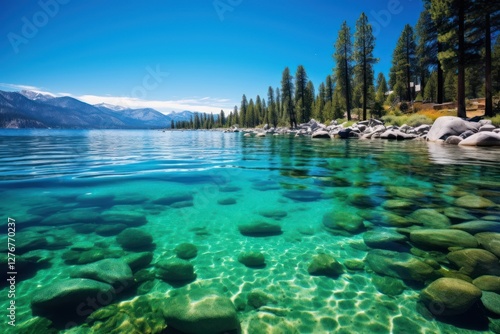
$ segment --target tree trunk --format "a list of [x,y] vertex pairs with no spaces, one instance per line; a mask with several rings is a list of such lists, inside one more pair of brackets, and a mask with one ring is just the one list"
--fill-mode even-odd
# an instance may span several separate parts
[[[444,75],[442,66],[440,61],[438,59],[437,68],[437,103],[440,104],[444,103]],[[438,42],[438,54],[442,51],[442,47],[441,43]]]
[[465,7],[465,0],[460,0],[459,3],[458,28],[458,37],[459,41],[458,46],[458,77],[457,112],[457,116],[463,118],[467,117],[466,113],[465,96]]
[[363,120],[367,120],[367,100],[368,94],[367,71],[367,67],[366,42],[366,38],[365,27],[363,24],[363,107],[362,105],[363,111]]
[[493,117],[492,88],[492,81],[491,74],[492,70],[491,47],[491,29],[490,14],[487,12],[485,16],[485,116]]
[[351,120],[350,103],[350,95],[349,86],[350,82],[349,78],[349,74],[347,52],[347,45],[345,45],[345,54],[344,52],[345,60],[345,71],[346,91],[346,102],[347,116],[347,120],[350,121]]

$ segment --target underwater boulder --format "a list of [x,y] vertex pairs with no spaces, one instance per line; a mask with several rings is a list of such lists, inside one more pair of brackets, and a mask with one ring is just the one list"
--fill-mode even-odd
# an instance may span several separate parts
[[238,261],[248,267],[261,267],[265,266],[265,255],[260,252],[254,251],[251,251],[247,252],[241,252],[238,257]]
[[436,278],[437,275],[434,268],[411,254],[392,251],[375,249],[370,251],[364,260],[370,268],[379,275],[384,275],[402,279],[403,280],[410,280],[424,282],[429,279]]
[[137,334],[141,333],[156,334],[164,333],[164,331],[167,326],[162,311],[164,301],[150,296],[141,296],[128,301],[124,301],[117,304],[108,305],[93,312],[86,320],[86,322],[90,328],[90,333],[99,334],[111,334],[126,333]]
[[217,334],[229,332],[239,333],[240,329],[240,324],[235,307],[230,299],[216,291],[198,288],[190,290],[178,290],[174,296],[166,299],[163,309],[163,314],[168,325],[176,330],[184,333],[199,334]]
[[408,247],[407,240],[409,239],[405,236],[393,230],[389,229],[378,229],[363,233],[363,240],[365,244],[369,247],[378,249],[395,250],[400,250]]
[[396,296],[402,294],[406,288],[403,282],[399,279],[388,276],[383,276],[373,273],[372,272],[372,277],[371,282],[379,292],[389,296]]
[[187,194],[175,194],[163,197],[152,202],[155,204],[169,206],[171,206],[177,203],[189,202],[193,202],[194,198],[192,194],[185,193]]
[[448,253],[447,259],[457,267],[459,268],[459,272],[474,278],[484,275],[491,275],[500,276],[500,266],[499,259],[494,254],[483,249],[465,249]]
[[486,220],[475,220],[453,225],[451,228],[454,229],[465,231],[469,233],[474,234],[484,232],[500,232],[500,223],[498,222]]
[[482,303],[487,310],[493,313],[498,316],[499,314],[500,316],[500,294],[493,292],[488,291],[484,291],[482,292],[481,301]]
[[292,190],[284,193],[283,196],[297,202],[314,202],[322,199],[323,194],[322,193],[322,192],[311,190]]
[[440,278],[432,283],[421,291],[420,299],[434,315],[440,316],[455,315],[463,314],[479,301],[482,295],[481,290],[472,284],[462,280],[454,278]]
[[315,276],[325,276],[329,277],[336,278],[344,273],[343,267],[333,256],[326,254],[319,254],[314,256],[311,262],[308,267],[308,274]]
[[177,245],[174,250],[178,258],[182,259],[187,260],[194,258],[197,256],[197,248],[194,244],[188,243],[183,243],[178,245]]
[[500,233],[488,232],[481,232],[483,233],[478,233],[474,235],[482,247],[483,248],[492,253],[496,256],[500,258]]
[[354,213],[349,212],[335,211],[324,214],[322,222],[326,230],[332,233],[344,233],[355,234],[363,232],[365,229],[363,222],[363,218]]
[[482,209],[491,207],[495,206],[495,203],[483,197],[474,195],[465,195],[455,200],[454,204],[457,206],[464,208],[473,209]]
[[448,229],[422,229],[420,230],[414,230],[410,232],[410,240],[417,245],[432,249],[447,249],[450,247],[456,247],[473,248],[478,246],[478,242],[472,235],[464,231]]
[[114,289],[110,284],[104,283],[90,279],[78,278],[74,278],[55,282],[37,289],[33,292],[33,296],[31,302],[32,314],[44,316],[49,318],[61,316],[61,314],[69,314],[70,317],[80,316],[82,306],[89,308],[88,303],[88,299],[92,299],[100,296],[109,303],[114,299],[115,293]]
[[483,291],[489,291],[493,292],[500,293],[500,277],[491,275],[484,275],[474,279],[472,283],[477,287]]
[[116,289],[121,288],[121,289],[130,287],[133,283],[133,276],[132,271],[128,264],[123,259],[105,259],[100,261],[77,267],[71,272],[70,277],[75,278],[86,278],[110,284]]
[[451,224],[450,219],[446,216],[433,209],[419,209],[410,214],[409,218],[414,221],[428,228],[440,229],[449,227]]
[[138,270],[149,266],[153,258],[153,253],[151,252],[145,252],[137,253],[133,252],[123,257],[123,259],[129,266],[132,270],[134,272]]
[[254,222],[254,223],[243,225],[239,225],[238,228],[241,234],[245,236],[258,237],[274,236],[279,235],[283,233],[280,225],[264,222]]
[[156,271],[158,276],[162,279],[167,282],[186,282],[195,281],[196,277],[193,264],[185,260],[179,259],[162,259],[156,263]]
[[100,218],[104,224],[124,224],[128,227],[137,227],[145,225],[148,221],[146,217],[143,213],[137,212],[132,212],[130,211],[126,212],[114,209],[110,209],[103,212],[100,216]]
[[136,228],[129,228],[124,230],[116,237],[116,241],[120,244],[123,249],[132,251],[141,250],[147,250],[153,247],[153,239],[151,234]]
[[226,199],[221,199],[217,201],[218,204],[223,206],[234,205],[237,203],[236,199],[232,198],[224,198]]

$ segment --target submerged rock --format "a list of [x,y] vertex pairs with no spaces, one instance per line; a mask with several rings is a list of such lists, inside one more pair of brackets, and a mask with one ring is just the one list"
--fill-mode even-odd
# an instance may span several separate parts
[[248,251],[250,252],[241,252],[238,257],[238,261],[248,267],[261,267],[265,266],[265,255],[260,252],[252,251]]
[[376,249],[369,252],[365,259],[366,262],[373,271],[380,275],[384,275],[402,279],[405,280],[410,280],[423,282],[436,277],[435,271],[433,267],[414,256],[407,253],[402,253],[385,250],[380,250]]
[[491,275],[500,276],[500,266],[499,259],[492,253],[482,249],[465,249],[463,250],[455,251],[451,252],[447,255],[447,259],[452,263],[459,268],[459,272],[474,278],[484,275]]
[[255,222],[255,223],[244,225],[239,225],[238,228],[241,234],[246,236],[259,237],[274,236],[279,235],[283,233],[280,225],[263,222]]
[[153,238],[150,234],[139,229],[133,228],[128,228],[121,232],[116,238],[117,242],[126,250],[130,250],[133,251],[138,250],[142,250],[152,248],[153,244]]
[[460,207],[474,209],[482,209],[491,207],[495,206],[495,203],[483,197],[478,196],[474,195],[465,195],[455,200],[455,205],[459,206]]
[[123,258],[123,259],[129,266],[132,270],[134,272],[138,270],[149,266],[153,258],[153,253],[151,252],[147,252],[135,253],[136,252],[128,254],[124,257]]
[[499,294],[495,292],[488,291],[484,291],[482,292],[481,301],[482,303],[487,310],[493,313],[498,316],[499,314],[500,316],[500,294]]
[[178,258],[187,260],[190,259],[195,258],[197,255],[197,248],[194,244],[188,243],[183,243],[178,245],[177,245],[174,250]]
[[322,199],[322,193],[318,191],[310,190],[295,190],[291,191],[288,191],[283,194],[284,197],[291,199],[298,202],[312,202],[317,201]]
[[496,256],[500,258],[500,233],[486,232],[482,232],[484,233],[479,233],[475,234],[475,237],[483,248],[492,253]]
[[402,249],[407,246],[407,242],[408,238],[404,235],[390,229],[377,229],[379,230],[368,231],[363,234],[363,241],[368,247],[380,249],[394,250],[398,250]]
[[155,204],[163,205],[167,206],[171,206],[177,203],[188,202],[193,202],[194,198],[192,194],[186,193],[184,194],[176,194],[168,196],[162,197],[152,202]]
[[90,279],[78,278],[80,279],[69,279],[60,281],[46,285],[34,291],[31,303],[31,307],[34,314],[49,317],[47,318],[59,317],[63,314],[67,314],[71,317],[81,317],[82,307],[87,307],[88,299],[92,299],[101,296],[101,300],[105,300],[109,304],[114,298],[115,293],[113,287],[109,284],[100,282]]
[[469,213],[466,209],[457,207],[449,207],[445,208],[443,213],[448,217],[451,219],[462,220],[474,220],[475,218],[474,216]]
[[484,291],[489,291],[493,292],[500,293],[500,277],[491,275],[483,275],[473,280],[473,284],[480,289]]
[[156,263],[157,273],[160,278],[167,282],[187,282],[192,281],[196,279],[196,275],[194,271],[194,266],[189,262],[185,260],[177,259],[162,259]]
[[260,211],[259,214],[264,217],[267,218],[278,220],[280,220],[286,217],[289,214],[285,211],[277,210],[263,210],[265,211]]
[[343,274],[344,270],[342,266],[334,257],[327,254],[319,254],[314,256],[311,262],[308,267],[308,274],[316,276],[325,276],[335,278]]
[[466,232],[457,230],[445,229],[423,229],[421,230],[415,230],[410,232],[410,240],[418,245],[433,249],[446,249],[450,247],[456,247],[473,248],[479,246],[475,237]]
[[232,198],[227,198],[225,199],[221,199],[216,202],[220,205],[226,206],[224,205],[233,205],[237,203],[236,199]]
[[406,288],[406,287],[401,280],[392,277],[386,276],[381,276],[374,273],[373,272],[371,281],[378,291],[386,295],[392,296],[396,296],[402,294]]
[[91,334],[111,334],[126,333],[137,334],[141,333],[156,334],[164,333],[164,331],[167,326],[162,311],[164,301],[147,296],[140,296],[129,301],[125,301],[118,304],[113,304],[99,309],[91,314],[86,321],[89,325]]
[[100,216],[104,224],[124,224],[128,227],[137,227],[145,225],[148,221],[145,215],[139,212],[125,212],[117,210],[105,210]]
[[476,287],[472,284],[462,280],[453,278],[440,278],[432,283],[423,290],[420,295],[421,300],[433,314],[438,316],[457,315],[465,313],[471,307],[480,300],[482,294],[481,290]]
[[410,214],[409,218],[429,228],[433,228],[440,229],[449,227],[451,224],[450,219],[446,216],[433,209],[419,209]]
[[499,222],[483,220],[476,220],[453,225],[451,228],[453,229],[465,231],[474,234],[484,232],[500,232],[500,224]]
[[388,189],[387,190],[396,197],[399,197],[407,199],[420,199],[426,197],[426,194],[422,191],[406,187],[398,186],[390,186],[386,188]]
[[86,278],[110,284],[115,288],[121,288],[121,289],[130,287],[133,283],[133,277],[132,270],[126,262],[120,259],[105,259],[100,261],[78,267],[71,272],[70,277],[75,278]]
[[382,207],[383,207],[386,209],[401,209],[410,207],[414,205],[414,203],[409,201],[403,200],[387,200],[382,203]]
[[200,289],[178,291],[174,296],[165,300],[165,305],[163,309],[163,314],[168,326],[184,333],[201,334],[213,334],[239,332],[240,326],[236,310],[230,299],[215,291]]
[[355,234],[363,232],[365,229],[363,222],[363,218],[354,213],[349,212],[335,211],[327,213],[323,216],[323,224],[327,231],[334,233],[343,233],[347,232],[351,234]]

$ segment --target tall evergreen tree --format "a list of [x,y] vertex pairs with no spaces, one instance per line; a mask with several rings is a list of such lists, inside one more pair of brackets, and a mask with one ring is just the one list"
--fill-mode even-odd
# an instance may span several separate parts
[[255,104],[252,97],[248,103],[248,105],[245,120],[246,127],[254,127],[255,125]]
[[248,126],[247,121],[248,102],[245,93],[242,97],[242,98],[239,115],[240,126],[245,127],[247,127]]
[[445,101],[456,101],[457,99],[457,77],[455,71],[451,70],[450,70],[445,73],[444,90],[444,97]]
[[499,35],[496,40],[493,48],[492,57],[492,90],[493,94],[499,94],[500,92],[500,35]]
[[226,121],[225,114],[223,110],[221,110],[220,113],[218,122],[219,122],[220,127],[225,127],[226,123]]
[[377,79],[377,90],[375,100],[381,105],[383,104],[386,98],[385,94],[388,90],[387,82],[385,77],[383,73],[379,73]]
[[438,75],[436,71],[432,72],[425,86],[424,91],[423,97],[425,101],[433,102],[433,103],[437,101],[438,99],[438,81],[437,79]]
[[[241,126],[240,125],[240,116],[238,110],[238,108],[235,104],[233,111],[233,123],[228,125],[232,126],[235,125]],[[246,96],[245,99],[246,101]]]
[[292,128],[296,128],[297,124],[296,116],[294,108],[293,87],[292,76],[290,75],[290,71],[287,66],[283,72],[281,84],[282,102],[283,108],[285,112],[288,116],[291,129]]
[[347,115],[347,119],[351,120],[351,98],[352,57],[352,46],[350,30],[345,20],[344,21],[339,32],[337,40],[335,44],[335,52],[333,56],[336,63],[336,67],[335,71],[337,87],[340,89],[341,94],[344,98]]
[[275,101],[273,88],[269,85],[268,92],[268,106],[269,122],[276,128],[278,124],[278,117],[276,103]]
[[326,77],[325,84],[325,103],[329,101],[333,103],[335,85],[334,83],[334,79],[331,74]]
[[363,12],[358,20],[356,24],[356,30],[354,36],[354,47],[353,58],[355,62],[354,72],[355,74],[356,80],[360,85],[360,87],[362,98],[363,120],[366,120],[370,89],[373,89],[374,74],[373,65],[379,61],[373,56],[373,52],[375,45],[375,38],[373,34],[372,27],[369,23],[367,15]]
[[444,75],[442,66],[438,58],[438,54],[442,48],[442,44],[438,40],[438,26],[440,23],[433,20],[429,9],[431,4],[426,4],[425,9],[422,11],[416,27],[416,32],[417,46],[416,51],[418,60],[418,64],[421,88],[423,89],[426,85],[426,80],[429,78],[432,71],[436,71],[437,79],[437,97],[432,101],[437,101],[437,103],[443,103],[443,97]]
[[263,107],[261,99],[259,95],[257,95],[255,103],[255,109],[254,122],[254,126],[255,126],[262,123],[264,118],[263,111],[264,110]]
[[391,80],[394,84],[393,89],[397,93],[403,86],[405,91],[403,98],[407,101],[411,101],[413,98],[411,83],[415,81],[414,77],[416,66],[416,47],[413,30],[411,26],[407,24],[404,28],[399,38],[395,49],[393,55],[391,73],[392,75]]
[[276,108],[276,112],[278,116],[278,123],[282,118],[283,120],[282,102],[280,88],[276,86],[275,91]]
[[307,121],[309,121],[312,117],[314,108],[315,94],[315,90],[313,82],[309,80],[306,86],[305,102],[306,120]]
[[296,72],[295,77],[295,108],[297,115],[298,121],[304,123],[308,121],[307,119],[306,100],[306,88],[308,80],[306,72],[303,66],[299,65]]
[[326,90],[325,85],[326,84],[322,83],[319,86],[318,90],[318,94],[316,97],[315,102],[315,106],[313,116],[317,121],[324,122],[325,120],[324,115],[324,111],[326,96]]

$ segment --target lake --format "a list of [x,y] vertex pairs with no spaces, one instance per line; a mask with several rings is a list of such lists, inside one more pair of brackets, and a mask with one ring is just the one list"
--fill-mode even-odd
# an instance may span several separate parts
[[[125,323],[154,323],[161,328],[163,322],[153,310],[170,298],[207,291],[234,303],[243,333],[459,333],[498,332],[500,321],[476,305],[462,317],[434,317],[419,300],[421,290],[431,281],[444,275],[457,277],[459,268],[446,258],[447,250],[410,243],[409,236],[413,229],[440,229],[475,220],[490,222],[488,231],[499,232],[494,223],[500,223],[500,150],[451,146],[415,141],[314,140],[288,136],[244,137],[242,133],[224,133],[212,131],[24,130],[0,130],[0,192],[5,232],[10,221],[15,223],[15,285],[3,283],[1,287],[2,332],[13,329],[8,325],[9,305],[15,300],[15,324],[31,332],[50,333],[50,325],[66,333],[89,333],[89,326],[105,323],[108,328]],[[120,286],[124,291],[111,300],[102,300],[81,314],[53,296],[47,287],[79,278],[100,279],[108,270],[91,270],[88,266],[104,259],[125,259],[134,271],[134,280]],[[395,268],[395,273],[376,267],[395,254],[405,254],[404,263],[422,263],[433,272],[411,280]],[[112,311],[85,326],[81,323],[92,312],[103,306]],[[32,315],[32,299],[51,299],[33,312],[51,319],[53,326]],[[167,269],[172,263],[187,269],[189,278],[184,280]],[[120,308],[128,308],[128,315],[112,320]],[[490,205],[469,205],[479,199]],[[10,277],[4,255],[4,276]],[[374,252],[366,243],[385,250]],[[138,237],[125,237],[127,229]],[[7,235],[4,231],[2,241],[7,245]],[[61,307],[66,307],[67,314],[59,313]],[[7,297],[14,287],[16,296]]]

